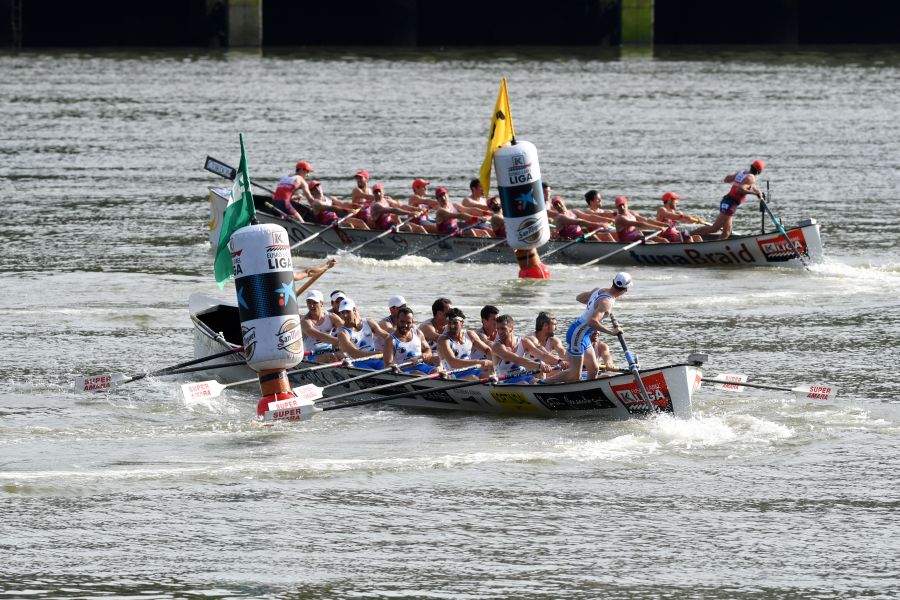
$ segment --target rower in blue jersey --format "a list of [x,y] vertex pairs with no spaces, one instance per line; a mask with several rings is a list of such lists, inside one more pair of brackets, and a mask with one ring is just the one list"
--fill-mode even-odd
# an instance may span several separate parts
[[384,367],[384,363],[379,359],[381,354],[375,350],[375,335],[383,337],[387,335],[373,320],[361,317],[355,304],[352,299],[344,298],[339,307],[340,315],[344,322],[343,326],[339,328],[337,337],[340,350],[347,356],[354,359],[368,359],[355,361],[354,366],[366,369],[380,369]]
[[[440,357],[442,366],[448,370],[470,367],[465,371],[453,374],[455,378],[477,379],[487,376],[492,368],[492,360],[486,357],[491,355],[490,347],[474,332],[466,329],[464,312],[457,308],[452,308],[446,312],[446,330],[437,338],[437,351]],[[473,355],[476,350],[480,351],[485,358],[477,358]]]
[[587,368],[587,379],[595,379],[599,369],[599,364],[591,343],[591,332],[596,331],[615,336],[623,332],[621,328],[608,328],[602,325],[602,321],[610,314],[616,299],[624,295],[632,284],[632,278],[628,273],[620,272],[615,275],[610,288],[598,288],[577,294],[576,300],[587,305],[582,314],[571,323],[566,335],[566,355],[569,368],[562,373],[546,380],[548,383],[562,381],[575,382],[581,380],[583,367]]
[[538,360],[534,360],[526,357],[522,339],[515,335],[515,320],[509,315],[500,315],[496,320],[497,334],[497,340],[491,347],[493,358],[494,371],[497,376],[506,378],[504,383],[534,383],[534,377],[524,374],[528,370],[540,370],[543,374],[552,370],[551,366]]
[[410,308],[403,306],[397,310],[394,330],[386,336],[383,352],[383,360],[385,365],[398,365],[413,360],[419,360],[417,364],[409,365],[402,368],[403,372],[426,375],[432,373],[437,367],[439,361],[432,354],[429,346],[423,334],[415,325],[413,312]]

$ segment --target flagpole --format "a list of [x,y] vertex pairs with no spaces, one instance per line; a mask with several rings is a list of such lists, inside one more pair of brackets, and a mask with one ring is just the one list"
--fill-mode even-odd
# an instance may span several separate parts
[[[246,170],[246,178],[248,186],[248,190],[250,185],[249,170],[246,159],[246,155],[244,145],[243,134],[239,132],[239,136],[241,151],[241,156],[245,158],[243,162],[243,166]],[[250,202],[250,209],[251,214],[250,219],[250,223],[253,225],[257,225],[258,221],[255,208],[255,202]],[[251,191],[251,198],[252,196],[252,189]]]

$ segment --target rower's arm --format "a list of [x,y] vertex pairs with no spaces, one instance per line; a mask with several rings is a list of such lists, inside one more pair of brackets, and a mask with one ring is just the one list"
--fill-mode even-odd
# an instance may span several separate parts
[[498,341],[492,347],[492,349],[494,356],[512,362],[528,369],[536,369],[540,368],[540,364],[536,361],[530,360],[511,351]]
[[575,297],[576,301],[582,304],[587,304],[590,298],[599,288],[595,288],[589,291],[580,293]]
[[345,330],[338,333],[338,341],[340,349],[347,355],[354,359],[365,358],[379,354],[376,352],[371,352],[362,350],[357,347],[350,338],[349,334]]
[[382,352],[384,365],[386,366],[394,364],[394,345],[392,339],[386,339],[384,345]]
[[560,364],[558,363],[561,362],[559,358],[553,355],[545,349],[528,338],[523,338],[523,346],[527,352],[533,355],[537,355],[542,361],[552,365]]

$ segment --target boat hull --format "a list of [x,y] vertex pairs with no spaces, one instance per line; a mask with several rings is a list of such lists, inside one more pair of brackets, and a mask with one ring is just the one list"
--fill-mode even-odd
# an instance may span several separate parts
[[[364,380],[341,384],[346,379],[364,374],[365,370],[348,366],[294,373],[290,378],[295,385],[312,384],[322,387],[329,386],[324,396],[355,392],[354,400],[406,392],[409,396],[387,401],[391,405],[418,408],[552,417],[561,416],[598,416],[606,418],[622,419],[646,414],[646,405],[640,398],[636,379],[629,373],[584,382],[534,385],[480,384],[453,390],[445,390],[447,380],[431,380],[412,382],[413,376],[389,373],[376,375]],[[688,419],[692,413],[692,395],[700,386],[702,374],[701,363],[673,365],[643,370],[640,378],[659,411]],[[194,323],[194,353],[196,358],[213,355],[225,349],[237,347],[240,339],[227,337],[231,328],[222,324],[237,316],[236,308],[223,304],[219,300],[196,294],[191,299],[192,319]],[[250,379],[256,373],[233,357],[236,366],[215,371],[216,376],[226,382]],[[372,393],[366,388],[389,383],[399,383],[394,387]],[[313,367],[316,363],[304,363],[297,368]]]
[[[782,236],[775,231],[764,234],[733,237],[727,240],[695,243],[643,244],[616,253],[603,260],[604,264],[631,266],[730,267],[803,266]],[[454,260],[496,243],[496,238],[452,237],[425,249],[442,237],[438,235],[394,232],[368,244],[356,253],[361,256],[387,260],[395,259],[418,248],[425,248],[416,254],[437,262]],[[295,253],[316,256],[334,254],[335,248],[348,249],[371,240],[383,232],[374,230],[336,229],[307,223],[301,226],[285,220],[266,209],[263,197],[257,197],[257,217],[261,223],[276,223],[286,228],[293,245],[314,232],[326,231],[313,240],[295,249]],[[569,245],[570,241],[551,240],[539,250],[549,263],[581,264],[624,248],[626,244],[610,242],[582,242]],[[786,233],[807,260],[815,263],[824,259],[824,252],[818,224],[809,218],[800,226],[787,228]],[[229,190],[211,187],[209,197],[211,214],[210,241],[214,248],[218,241],[218,224],[226,206]],[[504,243],[465,258],[464,262],[489,263],[516,263],[514,254]]]

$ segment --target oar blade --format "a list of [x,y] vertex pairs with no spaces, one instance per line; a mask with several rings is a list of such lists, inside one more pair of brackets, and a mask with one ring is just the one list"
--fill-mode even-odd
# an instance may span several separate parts
[[838,392],[838,388],[830,385],[820,384],[804,385],[795,387],[791,389],[792,392],[806,399],[822,401],[832,401],[836,399]]
[[293,388],[294,393],[299,399],[312,401],[321,398],[323,395],[323,388],[315,385],[316,384],[307,384]]
[[221,393],[228,387],[214,380],[188,383],[180,385],[180,392],[182,399],[188,402],[196,402],[202,400],[215,398],[221,396]]
[[748,376],[744,374],[726,374],[720,374],[715,378],[721,381],[713,383],[713,389],[735,392],[739,393],[744,391],[745,387],[738,384],[747,382]]
[[126,382],[132,379],[121,373],[112,373],[103,375],[91,376],[85,376],[81,375],[76,378],[74,384],[74,391],[80,393],[109,391]]
[[322,412],[323,409],[315,406],[312,400],[301,398],[289,398],[268,403],[268,409],[263,415],[263,420],[267,422],[278,421],[298,421],[310,419],[316,414]]

